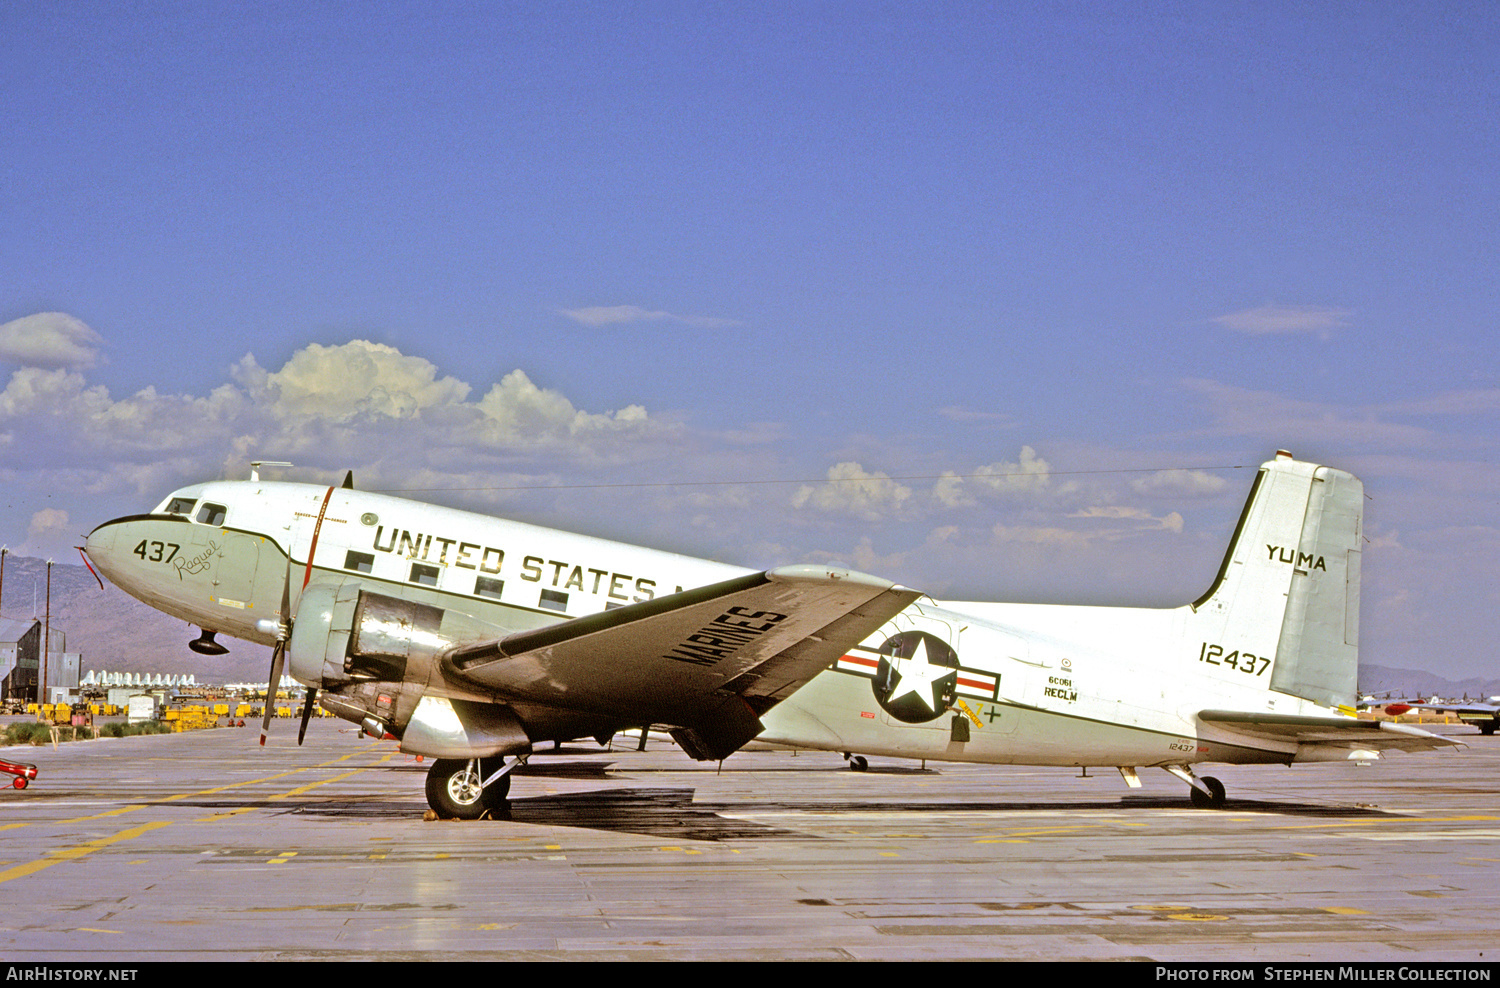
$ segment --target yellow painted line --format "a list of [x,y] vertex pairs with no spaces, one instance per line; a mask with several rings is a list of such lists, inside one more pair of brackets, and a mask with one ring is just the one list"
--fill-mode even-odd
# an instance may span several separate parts
[[1323,907],[1322,911],[1333,914],[1340,915],[1368,915],[1367,911],[1352,907]]
[[59,820],[55,823],[66,824],[108,818],[144,808],[148,804],[131,804],[94,815]]
[[1379,824],[1425,824],[1439,822],[1468,822],[1500,820],[1500,817],[1492,815],[1467,815],[1450,817],[1427,817],[1417,816],[1379,819],[1373,820],[1349,820],[1312,824],[1276,826],[1272,829],[1318,829],[1334,827],[1348,827],[1367,826]]
[[[61,862],[80,858],[115,843],[131,839],[153,830],[172,825],[173,821],[152,821],[108,837],[86,842],[71,848],[47,851],[43,858],[0,871],[0,883],[36,873]],[[193,792],[175,794],[146,804],[132,804],[94,815],[51,822],[68,823],[107,818],[192,797],[213,794],[240,787],[262,783],[339,763],[369,752],[355,751],[318,765]],[[388,753],[373,764],[269,798],[276,799],[296,795],[321,785],[340,780],[389,760],[393,756]],[[228,818],[236,814],[250,811],[253,806],[198,819],[193,822],[211,822]],[[24,823],[7,826],[1,829],[32,825]],[[269,863],[284,863],[287,858],[274,859]],[[288,851],[288,857],[297,853]]]
[[147,804],[133,804],[100,813],[82,817],[62,819],[54,821],[35,821],[15,823],[0,825],[0,831],[19,828],[41,824],[66,824],[108,818],[144,808]]
[[49,857],[13,867],[0,872],[0,883],[33,874],[60,863],[81,858],[116,843],[133,839],[153,830],[172,825],[172,821],[152,821],[107,837],[84,843],[75,847],[49,851]]
[[1097,829],[1108,825],[1100,824],[1065,827],[1035,828],[1017,830],[1010,832],[1006,835],[989,835],[985,837],[975,839],[975,843],[1018,842],[1027,842],[1028,838],[1053,835],[1068,834],[1087,829]]
[[362,767],[330,778],[310,783],[287,792],[268,797],[269,800],[277,800],[291,798],[305,793],[317,787],[346,779],[367,769]]
[[[351,758],[369,754],[369,751],[355,751],[316,765],[297,768],[270,775],[191,792],[176,794],[154,801],[159,804],[200,796],[211,795],[242,787],[264,783],[301,773],[318,770],[344,762]],[[391,759],[393,753],[387,753],[374,763],[362,768],[372,768]]]

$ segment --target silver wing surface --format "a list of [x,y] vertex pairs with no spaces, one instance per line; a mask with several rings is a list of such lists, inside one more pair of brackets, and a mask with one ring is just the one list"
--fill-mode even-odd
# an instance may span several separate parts
[[485,642],[463,644],[450,649],[442,660],[452,675],[497,695],[501,701],[536,704],[631,718],[627,723],[668,725],[687,753],[701,759],[723,759],[763,730],[758,716],[820,673],[916,599],[919,592],[853,571],[791,565]]
[[1401,701],[1413,709],[1424,709],[1454,714],[1464,719],[1481,719],[1494,718],[1500,714],[1500,705],[1476,702],[1419,702]]
[[1203,710],[1197,715],[1202,722],[1253,738],[1278,742],[1356,750],[1422,750],[1448,746],[1464,747],[1463,743],[1410,726],[1387,721],[1366,721],[1336,716],[1317,716],[1219,710]]

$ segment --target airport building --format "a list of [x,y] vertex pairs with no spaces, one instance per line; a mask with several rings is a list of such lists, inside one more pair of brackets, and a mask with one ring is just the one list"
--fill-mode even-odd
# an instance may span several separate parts
[[46,669],[47,685],[52,689],[76,689],[79,685],[81,655],[66,652],[65,633],[53,625],[48,634],[38,619],[23,620],[3,619],[0,623],[0,699],[33,702],[47,698],[39,697],[39,685],[42,669],[41,658],[45,639],[51,645]]

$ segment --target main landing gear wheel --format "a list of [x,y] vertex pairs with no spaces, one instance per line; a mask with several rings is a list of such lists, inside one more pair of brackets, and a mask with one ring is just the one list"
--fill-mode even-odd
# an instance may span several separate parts
[[1221,808],[1226,800],[1226,790],[1218,778],[1205,776],[1199,779],[1210,791],[1211,795],[1203,792],[1195,787],[1190,788],[1190,795],[1193,806],[1200,808]]
[[512,778],[507,774],[497,779],[487,787],[482,787],[482,780],[503,766],[503,758],[483,759],[436,759],[428,770],[425,789],[429,805],[440,817],[470,820],[481,818],[487,811],[498,810],[504,806]]
[[852,771],[861,772],[867,771],[868,763],[865,757],[861,755],[856,755],[845,752],[844,757]]

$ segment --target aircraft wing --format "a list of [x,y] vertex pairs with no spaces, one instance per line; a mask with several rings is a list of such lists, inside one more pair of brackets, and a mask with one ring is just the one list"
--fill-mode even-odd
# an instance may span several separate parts
[[1417,702],[1401,701],[1405,706],[1416,709],[1425,709],[1454,714],[1464,719],[1490,719],[1500,715],[1500,705],[1474,702],[1454,702],[1450,703],[1434,702]]
[[1197,715],[1201,721],[1237,733],[1260,739],[1309,745],[1347,748],[1351,750],[1423,750],[1447,746],[1464,747],[1464,743],[1407,725],[1386,721],[1363,721],[1348,717],[1281,714],[1220,710],[1203,710]]
[[865,574],[814,566],[789,566],[751,575],[484,642],[463,644],[449,651],[444,661],[454,674],[505,699],[620,716],[625,723],[671,725],[676,739],[694,758],[723,759],[761,731],[759,715],[817,675],[922,594]]
[[1387,711],[1397,713],[1410,709],[1419,709],[1436,711],[1456,715],[1461,721],[1475,725],[1486,735],[1493,735],[1500,726],[1500,705],[1493,702],[1464,701],[1460,702],[1402,702],[1395,706],[1387,705]]

